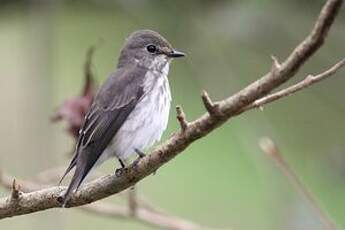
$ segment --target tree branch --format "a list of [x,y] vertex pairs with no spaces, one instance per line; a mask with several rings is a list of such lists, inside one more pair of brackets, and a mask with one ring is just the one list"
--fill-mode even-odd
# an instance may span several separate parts
[[262,150],[275,161],[276,164],[283,173],[288,179],[291,183],[293,187],[297,192],[301,194],[314,210],[318,216],[324,226],[328,230],[333,230],[337,228],[333,222],[321,208],[311,192],[303,185],[302,181],[298,178],[297,174],[293,171],[279,149],[270,138],[266,137],[267,138],[263,138],[258,142]]
[[[78,207],[81,210],[104,217],[115,218],[119,219],[132,220],[151,226],[159,228],[185,230],[200,229],[202,227],[188,220],[187,220],[167,214],[158,208],[154,207],[136,194],[135,189],[129,189],[128,194],[128,206],[121,206],[100,201],[95,203],[90,204]],[[46,185],[42,185],[26,180],[20,180],[18,184],[14,178],[3,171],[0,175],[0,184],[10,191],[11,189],[11,198],[8,202],[14,203],[20,199],[21,192],[19,188],[26,192],[30,192],[46,187]]]
[[335,74],[339,69],[345,66],[345,58],[327,70],[319,74],[314,76],[312,75],[308,75],[305,79],[300,82],[293,85],[287,88],[254,101],[253,103],[243,109],[243,111],[255,108],[260,108],[264,105],[270,103],[279,99],[290,95],[303,89],[307,88],[312,85],[328,78]]
[[[78,206],[90,203],[120,192],[134,185],[139,181],[153,173],[160,167],[180,153],[196,140],[205,136],[231,118],[243,112],[243,108],[249,105],[259,98],[261,98],[294,76],[298,70],[320,47],[323,43],[333,22],[341,7],[343,0],[328,0],[323,7],[312,31],[293,51],[290,55],[279,67],[277,71],[271,71],[261,78],[227,99],[217,102],[219,111],[219,115],[213,116],[208,113],[203,115],[195,121],[191,122],[183,133],[179,131],[175,133],[164,143],[157,147],[137,164],[129,166],[127,171],[118,177],[114,174],[102,177],[96,180],[86,184],[76,193],[72,196],[68,206]],[[22,215],[60,206],[62,205],[56,200],[67,187],[59,186],[28,193],[23,193],[18,201],[15,205],[11,205],[7,202],[7,198],[0,199],[0,218]]]
[[183,132],[187,129],[189,124],[186,118],[186,116],[182,108],[183,107],[179,105],[177,106],[176,107],[177,119],[179,122],[182,132]]
[[20,186],[16,184],[16,180],[14,177],[12,184],[11,199],[11,201],[19,199],[20,193]]
[[147,225],[157,227],[160,229],[188,230],[197,229],[205,229],[193,223],[176,217],[160,214],[147,209],[146,208],[138,207],[135,215],[132,215],[128,208],[117,206],[111,205],[101,201],[86,205],[81,207],[83,210],[93,214],[99,215],[103,217],[118,218],[126,219],[130,220],[134,220]]
[[211,116],[215,116],[220,114],[219,108],[219,104],[218,103],[214,103],[211,99],[206,90],[203,90],[202,93],[201,97],[205,108]]

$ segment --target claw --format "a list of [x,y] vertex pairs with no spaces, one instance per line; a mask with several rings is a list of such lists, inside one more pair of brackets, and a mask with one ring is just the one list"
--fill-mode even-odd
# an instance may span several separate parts
[[120,168],[116,169],[115,174],[118,178],[119,177],[126,173],[128,169],[129,168],[123,167],[125,168]]
[[137,153],[139,157],[139,159],[142,158],[146,156],[146,154],[140,150],[136,148],[135,151]]
[[119,177],[125,173],[126,170],[127,172],[127,169],[125,163],[120,159],[118,159],[119,162],[121,166],[121,168],[116,169],[115,174],[118,178]]

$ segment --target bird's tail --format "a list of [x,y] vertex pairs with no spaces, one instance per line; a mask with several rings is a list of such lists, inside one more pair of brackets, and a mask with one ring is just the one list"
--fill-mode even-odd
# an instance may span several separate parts
[[58,200],[62,205],[62,207],[66,207],[66,205],[70,199],[71,195],[78,190],[79,187],[91,169],[95,164],[98,158],[99,157],[91,157],[89,160],[87,157],[93,156],[87,152],[86,152],[80,160],[77,160],[78,156],[78,152],[73,158],[70,164],[62,178],[60,183],[72,168],[76,167],[74,174],[68,187],[66,191],[63,195],[58,198]]
[[84,169],[77,166],[77,167],[70,183],[65,193],[60,197],[59,196],[59,201],[62,205],[62,207],[66,207],[66,205],[70,199],[71,195],[78,190],[79,187],[86,176],[88,172],[84,172],[86,171]]
[[59,184],[60,186],[63,180],[70,171],[76,166],[77,154],[78,153],[75,153],[72,160],[69,165],[68,168],[67,168],[59,182]]

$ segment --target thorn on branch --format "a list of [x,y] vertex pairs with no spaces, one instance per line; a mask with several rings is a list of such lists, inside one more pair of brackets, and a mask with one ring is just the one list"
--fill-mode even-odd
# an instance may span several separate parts
[[188,127],[189,124],[187,120],[184,112],[182,108],[182,106],[178,105],[176,106],[177,118],[178,120],[182,131],[184,132]]
[[205,107],[208,112],[210,115],[214,115],[219,114],[219,105],[216,103],[212,102],[212,101],[208,94],[206,90],[203,90],[202,92],[202,96],[201,96]]
[[20,186],[16,184],[16,180],[14,179],[13,179],[12,188],[11,196],[11,200],[17,200],[20,196]]
[[272,55],[271,58],[273,62],[272,64],[271,71],[271,72],[273,76],[278,75],[276,74],[280,71],[281,65],[278,60],[277,57],[276,57]]

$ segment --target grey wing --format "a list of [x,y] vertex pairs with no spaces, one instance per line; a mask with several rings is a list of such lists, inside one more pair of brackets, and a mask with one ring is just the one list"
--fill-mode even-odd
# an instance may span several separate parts
[[63,198],[63,203],[66,204],[71,193],[78,188],[88,173],[94,165],[133,109],[141,98],[144,92],[142,84],[145,73],[144,69],[135,68],[127,71],[120,70],[113,76],[111,76],[100,90],[95,99],[86,117],[77,142],[76,152],[70,164],[61,180],[62,180],[69,171],[76,165],[76,170],[68,188]]

